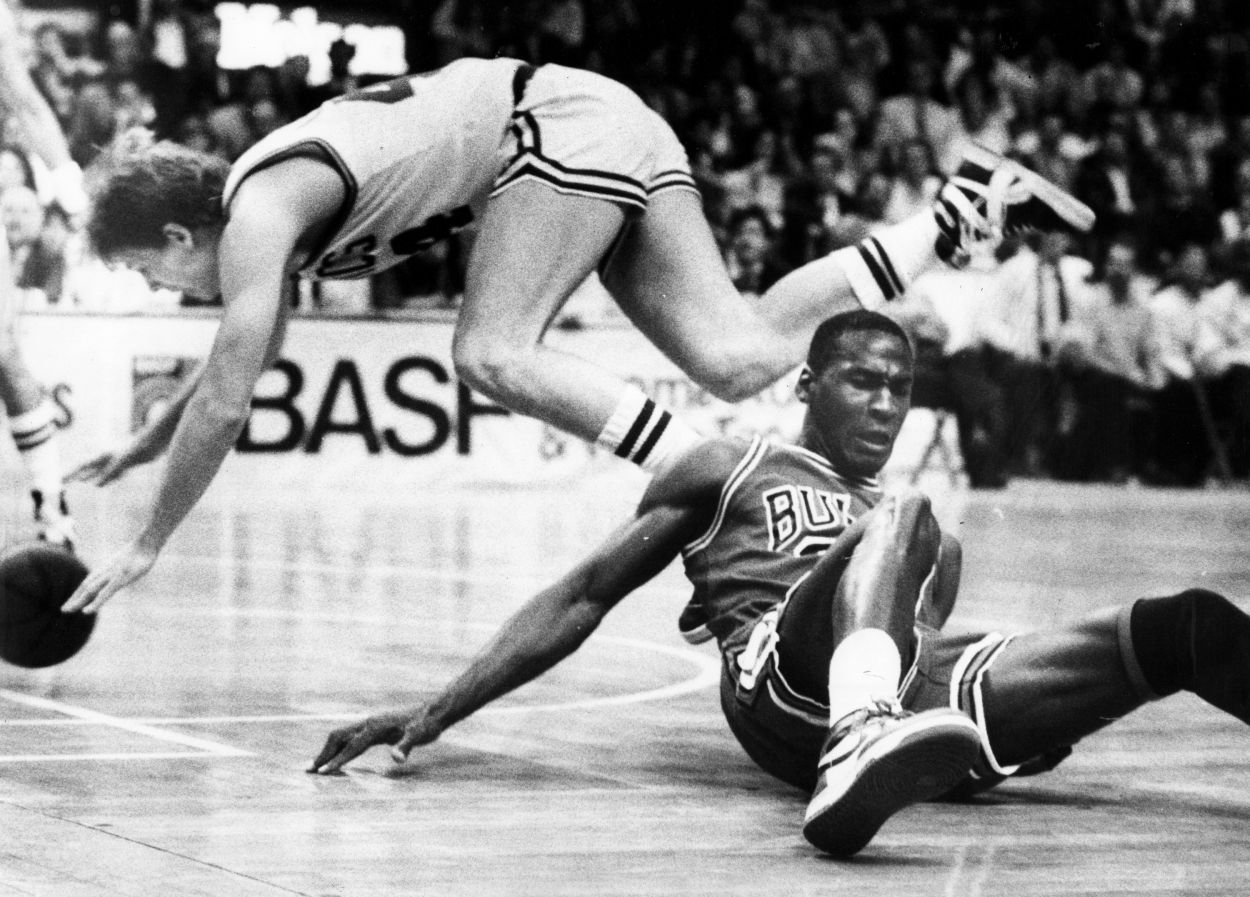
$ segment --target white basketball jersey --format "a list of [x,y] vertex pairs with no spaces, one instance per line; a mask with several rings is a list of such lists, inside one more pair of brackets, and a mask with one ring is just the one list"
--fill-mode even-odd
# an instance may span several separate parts
[[272,133],[241,156],[232,168],[225,187],[224,204],[226,210],[240,185],[249,174],[295,156],[311,155],[334,166],[344,181],[347,198],[299,274],[309,279],[362,278],[391,266],[480,220],[493,184],[507,161],[503,144],[514,106],[512,81],[520,63],[512,59],[463,59],[431,73],[403,77],[333,99],[306,116]]

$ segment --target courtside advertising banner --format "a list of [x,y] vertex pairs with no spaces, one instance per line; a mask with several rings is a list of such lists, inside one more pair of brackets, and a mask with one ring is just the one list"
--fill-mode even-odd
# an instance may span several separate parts
[[[258,382],[249,421],[221,475],[228,480],[235,469],[250,483],[259,475],[276,485],[287,483],[306,488],[387,489],[405,485],[452,485],[463,482],[522,484],[597,474],[639,476],[630,464],[539,422],[509,413],[458,382],[450,359],[453,322],[295,317],[291,320],[280,359]],[[34,374],[50,387],[60,408],[67,466],[122,441],[164,408],[168,400],[208,355],[217,327],[217,317],[201,313],[120,316],[48,312],[25,314],[20,326],[23,351]],[[638,333],[626,325],[551,332],[546,344],[619,373],[706,434],[760,432],[793,438],[803,413],[793,395],[794,374],[751,400],[728,406],[694,385]]]

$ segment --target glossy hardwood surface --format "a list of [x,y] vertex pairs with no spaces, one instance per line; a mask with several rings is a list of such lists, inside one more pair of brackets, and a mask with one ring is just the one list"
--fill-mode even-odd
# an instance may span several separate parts
[[[896,816],[861,856],[847,863],[820,858],[798,833],[805,798],[756,770],[729,734],[717,706],[714,652],[684,646],[674,624],[688,590],[675,568],[621,607],[575,658],[396,767],[377,749],[335,778],[315,778],[302,772],[330,728],[365,711],[402,703],[443,683],[534,588],[561,572],[628,510],[637,489],[604,484],[364,495],[275,492],[237,478],[213,489],[141,588],[108,606],[89,646],[67,664],[41,673],[0,666],[0,895],[77,895],[880,894],[1244,894],[1250,886],[1250,731],[1187,695],[1151,706],[1087,741],[1056,772],[1002,787],[971,805],[923,805]],[[1003,493],[938,495],[940,517],[966,541],[965,584],[952,625],[1030,627],[1071,619],[1097,607],[1201,583],[1250,604],[1250,495],[1123,490],[1020,483]],[[88,561],[99,562],[130,533],[151,479],[141,474],[106,492],[74,491]],[[6,543],[23,537],[25,510],[15,483],[7,483]]]

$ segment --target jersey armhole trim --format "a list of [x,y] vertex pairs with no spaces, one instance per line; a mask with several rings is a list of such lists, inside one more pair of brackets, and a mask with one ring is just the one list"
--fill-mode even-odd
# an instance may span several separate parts
[[237,181],[228,195],[223,197],[223,206],[229,219],[229,205],[246,179],[255,174],[282,162],[295,158],[313,158],[325,163],[338,174],[345,188],[345,196],[339,208],[316,237],[307,256],[307,264],[312,264],[326,249],[347,220],[355,205],[359,190],[357,182],[338,152],[327,142],[320,138],[308,138],[281,148],[256,161]]
[[687,558],[708,546],[719,531],[727,511],[728,503],[746,478],[761,461],[769,446],[760,436],[755,436],[743,457],[726,482],[722,489],[715,516],[711,525],[706,533],[683,548],[682,553]]

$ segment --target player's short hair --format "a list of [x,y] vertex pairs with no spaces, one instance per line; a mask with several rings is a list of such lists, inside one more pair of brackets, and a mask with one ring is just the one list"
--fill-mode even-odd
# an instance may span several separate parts
[[230,165],[218,157],[194,151],[168,141],[153,142],[148,132],[134,129],[119,136],[92,167],[87,180],[92,199],[86,234],[93,248],[101,258],[108,259],[127,249],[159,248],[165,244],[164,225],[172,223],[193,230],[225,223],[222,199]]
[[883,314],[865,309],[858,309],[833,315],[819,325],[810,344],[807,363],[814,377],[819,377],[839,356],[840,340],[843,335],[854,332],[877,332],[896,337],[908,348],[909,355],[913,352],[909,336],[897,322]]

